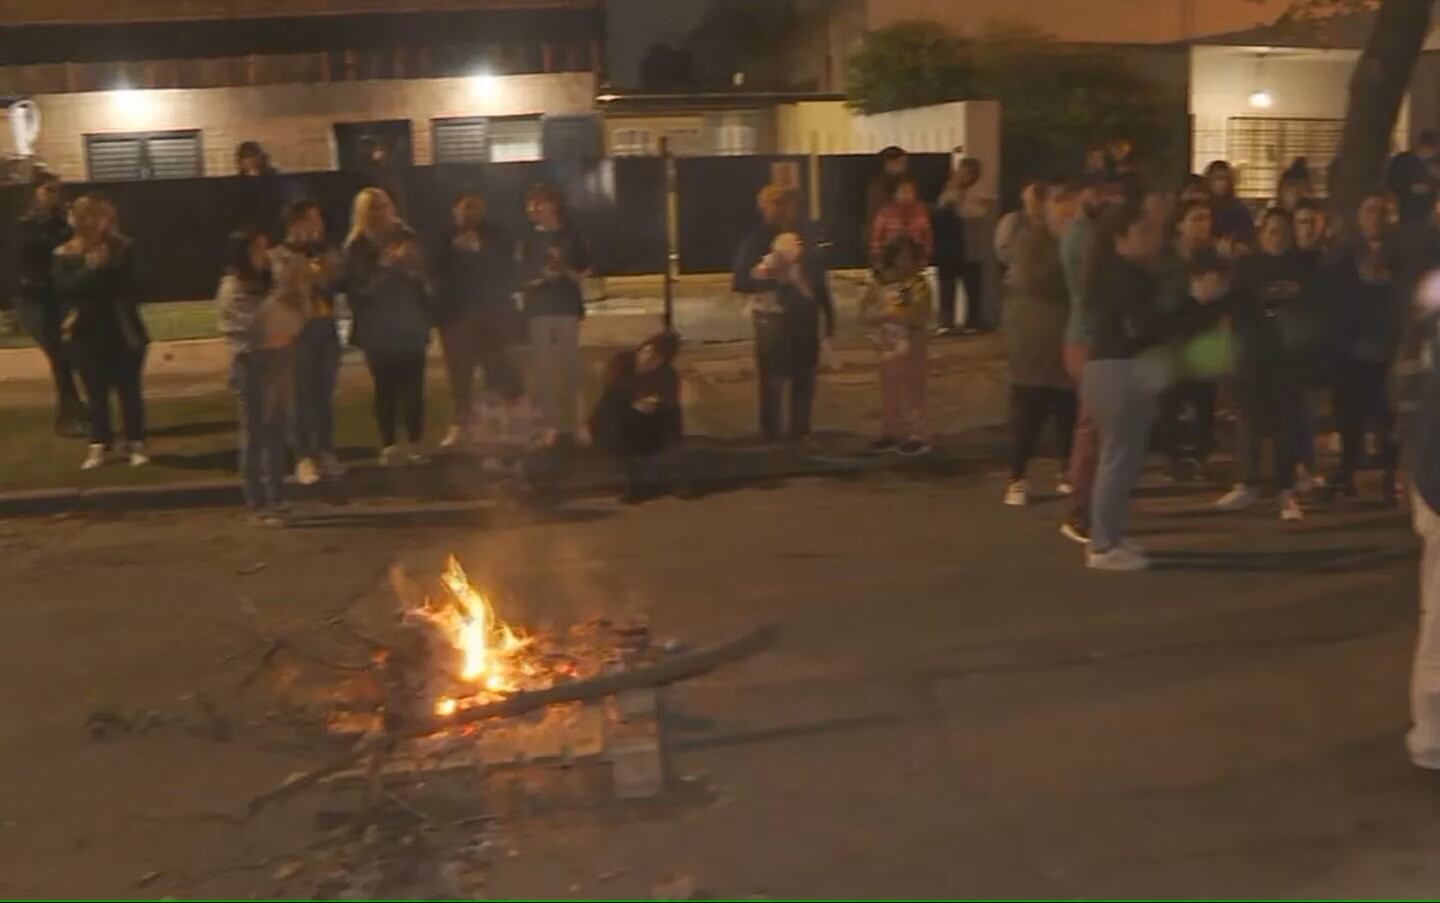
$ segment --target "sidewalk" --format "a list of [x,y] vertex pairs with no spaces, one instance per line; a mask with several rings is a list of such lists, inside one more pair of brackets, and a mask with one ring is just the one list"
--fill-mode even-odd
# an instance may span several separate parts
[[[900,467],[947,468],[994,442],[984,430],[1005,418],[1003,366],[998,338],[988,337],[937,341],[931,351],[932,416],[938,429],[937,455],[923,463],[865,456],[863,447],[878,433],[879,397],[873,352],[859,339],[839,343],[836,369],[822,374],[815,412],[817,440],[805,449],[766,447],[754,441],[755,393],[753,353],[749,341],[687,347],[681,361],[692,473],[698,489],[796,476]],[[84,474],[77,469],[84,441],[58,439],[49,433],[49,409],[20,401],[17,384],[0,384],[0,430],[14,439],[0,450],[0,516],[80,511],[167,509],[240,505],[241,499],[235,468],[233,402],[217,373],[187,377],[173,373],[157,381],[151,394],[152,466],[138,470],[116,465]],[[471,457],[442,455],[432,467],[396,471],[375,467],[368,378],[355,360],[344,367],[337,407],[337,440],[349,473],[340,485],[292,489],[294,502],[339,503],[375,497],[455,501],[493,498],[501,487]],[[563,497],[616,491],[620,481],[615,468],[588,452],[561,475],[549,474],[541,482],[543,492]],[[440,436],[449,418],[443,375],[437,361],[430,370],[428,436]],[[587,381],[591,397],[608,352],[594,346],[587,351]]]

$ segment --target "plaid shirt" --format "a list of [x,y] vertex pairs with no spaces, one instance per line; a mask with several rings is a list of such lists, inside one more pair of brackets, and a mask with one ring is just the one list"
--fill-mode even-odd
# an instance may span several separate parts
[[882,208],[875,218],[871,232],[870,252],[873,260],[878,260],[885,247],[897,237],[908,236],[923,248],[920,265],[927,265],[931,259],[934,248],[934,237],[928,207],[917,201],[908,204],[892,203]]

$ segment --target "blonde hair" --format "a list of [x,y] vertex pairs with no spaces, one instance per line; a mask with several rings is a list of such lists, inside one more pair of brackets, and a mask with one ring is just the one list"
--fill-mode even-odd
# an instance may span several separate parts
[[101,217],[108,219],[108,227],[104,230],[107,235],[116,234],[117,218],[117,211],[115,205],[107,198],[101,195],[93,194],[86,194],[76,200],[69,210],[69,223],[78,229],[79,224],[87,219]]
[[351,246],[366,233],[370,209],[382,197],[390,206],[392,217],[392,225],[404,225],[397,213],[392,199],[384,190],[374,187],[368,187],[358,192],[353,202],[350,229],[345,242],[346,247]]

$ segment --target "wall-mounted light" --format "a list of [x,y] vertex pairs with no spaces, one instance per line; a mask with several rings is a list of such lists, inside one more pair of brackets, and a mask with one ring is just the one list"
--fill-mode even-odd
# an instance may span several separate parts
[[474,98],[483,103],[494,103],[502,97],[503,87],[500,78],[492,74],[483,72],[474,74],[469,77],[469,87]]
[[148,118],[155,109],[155,99],[150,92],[131,88],[119,88],[109,92],[109,102],[112,113],[127,123],[131,123]]
[[1248,100],[1250,107],[1257,109],[1270,109],[1274,104],[1274,96],[1267,90],[1263,89],[1259,89],[1250,94]]

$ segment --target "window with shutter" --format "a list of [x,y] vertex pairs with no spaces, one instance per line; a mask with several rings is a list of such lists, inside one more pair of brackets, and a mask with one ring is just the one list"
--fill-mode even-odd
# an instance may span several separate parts
[[192,178],[203,176],[203,161],[200,131],[183,130],[167,132],[93,135],[84,136],[89,180],[97,182]]
[[91,137],[86,138],[88,180],[97,182],[138,180],[143,178],[143,152],[141,139],[136,137]]
[[432,119],[433,149],[434,163],[441,164],[482,163],[490,160],[487,119],[480,117]]
[[203,175],[200,137],[198,132],[169,135],[153,135],[144,139],[148,173],[146,177],[152,179],[172,179],[197,178]]
[[593,160],[603,156],[603,141],[601,120],[598,116],[586,115],[548,115],[542,120],[543,142],[543,155],[545,159],[572,160]]
[[489,158],[491,162],[519,162],[540,160],[542,156],[542,133],[540,120],[535,118],[506,118],[502,119],[491,119],[488,124]]

